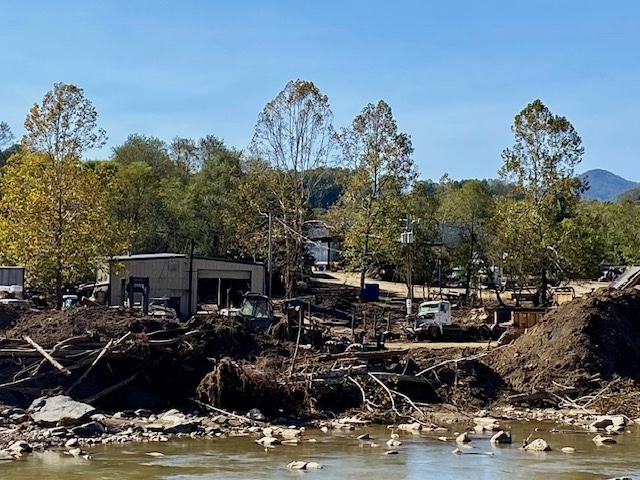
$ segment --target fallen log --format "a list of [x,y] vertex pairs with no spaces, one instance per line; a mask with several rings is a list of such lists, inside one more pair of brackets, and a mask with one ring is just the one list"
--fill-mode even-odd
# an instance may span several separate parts
[[318,361],[327,361],[360,360],[365,361],[389,359],[402,356],[408,354],[408,349],[402,350],[367,351],[362,352],[352,351],[335,354],[323,354],[318,357]]
[[235,414],[214,406],[208,404],[200,401],[194,398],[190,398],[190,400],[197,404],[201,406],[209,409],[218,413],[232,417],[247,423],[250,423],[262,426],[266,426],[268,423],[256,420],[255,420]]
[[71,371],[64,367],[39,345],[28,336],[23,336],[24,340],[31,345],[58,370],[66,375],[70,375]]

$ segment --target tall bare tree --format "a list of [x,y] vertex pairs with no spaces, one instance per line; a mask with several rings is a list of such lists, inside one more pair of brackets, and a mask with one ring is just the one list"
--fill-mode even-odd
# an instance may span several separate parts
[[305,241],[305,221],[309,218],[310,210],[309,206],[310,194],[319,178],[319,168],[328,164],[332,147],[333,133],[332,121],[333,117],[328,100],[312,82],[299,80],[289,82],[273,101],[268,102],[259,116],[249,151],[256,157],[266,162],[275,172],[276,180],[271,192],[264,192],[274,196],[277,201],[278,211],[274,212],[285,227],[285,250],[283,272],[286,294],[293,295],[295,291],[296,277],[302,266]]
[[9,126],[6,122],[0,122],[0,153],[3,148],[7,147],[14,138],[14,136]]

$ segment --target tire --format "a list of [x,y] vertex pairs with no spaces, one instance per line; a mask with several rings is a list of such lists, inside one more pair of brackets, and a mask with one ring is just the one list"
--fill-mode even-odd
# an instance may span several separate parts
[[440,329],[436,326],[430,326],[428,330],[428,335],[430,339],[435,341],[436,340],[440,338],[441,334]]

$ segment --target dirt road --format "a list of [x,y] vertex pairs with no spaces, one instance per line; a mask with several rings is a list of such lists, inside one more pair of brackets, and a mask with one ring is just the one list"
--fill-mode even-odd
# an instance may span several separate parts
[[497,342],[491,341],[490,343],[485,341],[486,342],[386,342],[385,347],[390,350],[419,349],[429,349],[433,350],[452,349],[486,349],[488,346],[492,348],[497,346]]
[[[360,282],[360,277],[358,273],[346,272],[341,271],[339,272],[322,272],[322,276],[318,276],[317,280],[324,283],[329,283],[342,285],[359,286]],[[367,278],[365,283],[374,283],[379,285],[381,297],[406,297],[408,293],[408,289],[405,283],[397,282],[393,282],[378,280]],[[607,286],[608,283],[584,280],[571,282],[569,286],[573,287],[576,295],[579,297],[591,292],[596,289]],[[414,286],[414,299],[424,298],[429,295],[429,287],[420,285]],[[461,293],[466,290],[462,288],[443,288],[441,292],[448,293]],[[487,298],[494,298],[494,295],[488,290],[480,290],[480,293]],[[431,288],[431,292],[440,291],[436,288]]]

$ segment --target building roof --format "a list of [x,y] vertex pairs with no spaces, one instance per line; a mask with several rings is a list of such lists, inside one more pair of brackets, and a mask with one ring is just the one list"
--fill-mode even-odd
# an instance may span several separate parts
[[185,258],[188,256],[184,254],[168,253],[156,253],[152,254],[138,254],[117,256],[111,257],[110,260],[120,261],[127,260],[137,260],[158,259],[181,258]]
[[[176,253],[154,253],[152,254],[137,254],[117,256],[111,257],[109,261],[145,260],[155,260],[181,258],[189,258],[189,255]],[[218,257],[193,256],[194,259],[208,260],[231,263],[253,265],[263,265],[263,263],[251,261]]]

